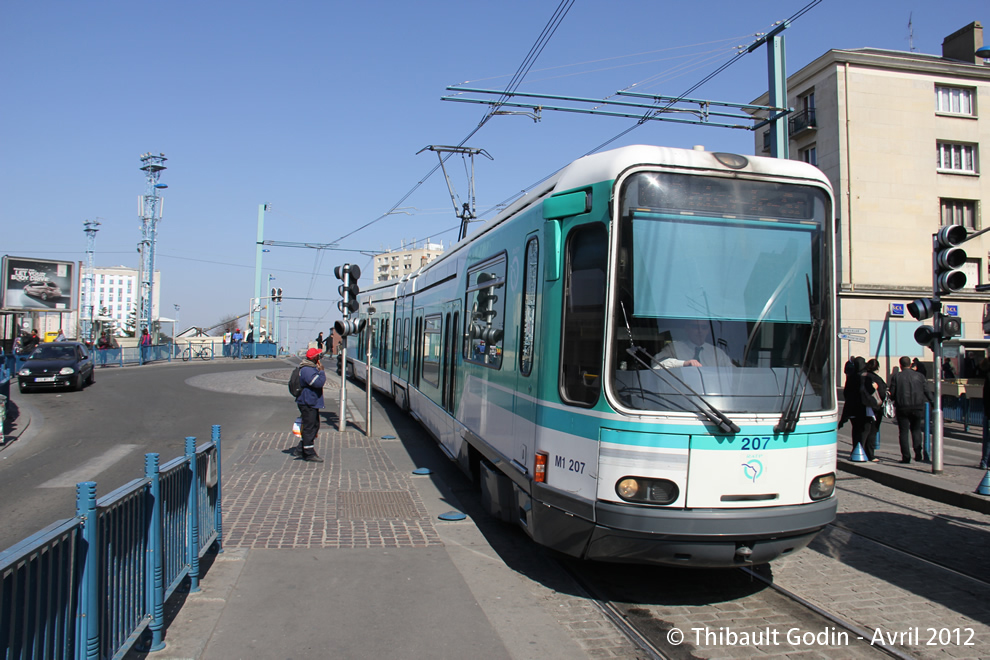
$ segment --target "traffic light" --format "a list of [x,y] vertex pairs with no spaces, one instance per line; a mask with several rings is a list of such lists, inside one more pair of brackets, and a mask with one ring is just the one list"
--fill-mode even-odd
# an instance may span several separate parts
[[334,330],[339,336],[344,337],[362,332],[366,324],[366,319],[360,318],[362,319],[348,320],[337,320],[334,324]]
[[932,317],[940,308],[940,303],[932,299],[917,299],[907,304],[907,309],[910,315],[917,320],[925,320]]
[[334,276],[343,281],[342,284],[338,287],[338,291],[342,297],[342,301],[338,304],[338,308],[346,317],[351,313],[358,311],[360,304],[357,298],[359,291],[358,280],[360,277],[360,269],[357,265],[351,264],[346,264],[334,268]]
[[933,343],[937,336],[937,333],[932,326],[922,325],[917,328],[914,333],[915,341],[919,344],[931,348]]
[[966,284],[966,274],[960,270],[966,263],[967,255],[963,249],[957,246],[966,241],[968,233],[965,227],[961,225],[947,225],[940,228],[935,236],[934,247],[934,281],[937,294],[948,294],[962,289]]
[[273,287],[271,290],[271,300],[274,302],[280,303],[282,299],[282,289]]

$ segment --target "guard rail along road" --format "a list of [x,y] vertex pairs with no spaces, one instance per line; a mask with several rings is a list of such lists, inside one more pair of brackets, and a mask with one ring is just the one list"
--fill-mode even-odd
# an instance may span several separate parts
[[145,475],[97,500],[95,482],[78,483],[76,516],[52,524],[0,554],[0,649],[5,649],[5,658],[101,659],[122,657],[144,635],[150,652],[164,648],[164,602],[187,577],[191,593],[199,591],[200,558],[215,544],[222,553],[222,508],[220,464],[220,425],[213,425],[211,440],[197,447],[195,437],[186,437],[184,454],[160,466],[158,453],[145,454]]

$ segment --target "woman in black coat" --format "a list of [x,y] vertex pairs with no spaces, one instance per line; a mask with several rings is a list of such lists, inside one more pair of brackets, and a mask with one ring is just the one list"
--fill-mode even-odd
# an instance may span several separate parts
[[[873,460],[873,452],[872,443],[864,443],[863,440],[868,432],[868,428],[872,428],[872,421],[867,415],[863,392],[863,382],[866,370],[866,360],[861,357],[853,357],[846,364],[844,370],[846,378],[843,390],[844,396],[844,403],[842,413],[837,427],[841,429],[846,421],[850,421],[852,427],[851,440],[854,450],[857,443],[863,446],[869,459]],[[865,444],[871,445],[868,449]]]

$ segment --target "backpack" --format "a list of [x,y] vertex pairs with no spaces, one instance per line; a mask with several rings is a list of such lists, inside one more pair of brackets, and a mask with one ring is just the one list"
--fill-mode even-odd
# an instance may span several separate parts
[[297,397],[303,392],[303,386],[300,377],[300,373],[301,365],[298,365],[292,372],[288,381],[288,390],[293,397]]

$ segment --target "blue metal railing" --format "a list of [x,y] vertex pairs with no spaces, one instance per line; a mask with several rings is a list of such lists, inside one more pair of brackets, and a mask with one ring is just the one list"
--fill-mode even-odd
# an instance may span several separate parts
[[982,399],[971,400],[964,394],[960,396],[942,395],[942,402],[943,420],[964,424],[964,431],[968,431],[970,426],[982,428],[984,416]]
[[222,501],[220,483],[220,426],[213,426],[211,440],[197,447],[193,436],[185,439],[185,454],[159,467],[158,454],[146,454],[145,475],[97,500],[95,482],[78,483],[76,517],[58,522],[0,553],[0,648],[6,649],[4,658],[62,658],[80,660],[121,658],[147,630],[151,652],[164,648],[164,601],[187,576],[193,593],[199,590],[199,558],[214,544],[222,552]]

